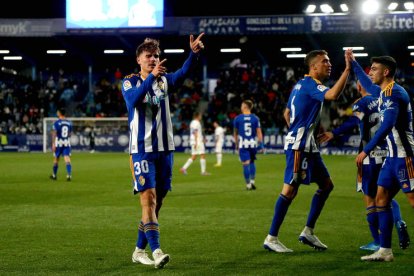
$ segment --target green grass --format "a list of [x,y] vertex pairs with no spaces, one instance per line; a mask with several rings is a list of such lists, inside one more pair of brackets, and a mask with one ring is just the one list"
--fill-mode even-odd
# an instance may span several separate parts
[[[257,166],[256,191],[245,191],[241,165],[236,155],[224,155],[223,167],[214,169],[215,155],[207,155],[207,166],[212,176],[201,176],[198,159],[189,169],[187,177],[178,173],[178,169],[187,159],[188,155],[176,153],[173,181],[173,191],[168,194],[160,214],[161,244],[164,251],[170,254],[172,261],[162,270],[131,263],[131,255],[135,245],[137,227],[140,217],[139,197],[132,194],[128,155],[123,153],[74,153],[72,157],[73,169],[73,182],[65,182],[66,174],[63,159],[60,164],[57,182],[49,180],[52,164],[52,154],[32,153],[0,153],[0,275],[144,275],[148,274],[177,275],[289,275],[340,274],[379,275],[414,275],[413,248],[402,250],[397,245],[397,236],[394,229],[393,242],[395,261],[391,263],[363,263],[358,259],[367,252],[359,251],[358,246],[370,241],[362,195],[355,192],[355,169],[354,156],[323,156],[336,186],[316,226],[316,233],[330,248],[324,252],[318,252],[298,242],[298,237],[305,224],[312,195],[316,189],[316,185],[302,186],[297,197],[291,206],[280,232],[280,239],[295,252],[288,254],[276,254],[264,250],[262,244],[270,226],[276,199],[281,190],[284,170],[284,155],[258,155]],[[414,238],[414,214],[403,194],[399,192],[398,197],[403,217],[407,222],[410,235]]]

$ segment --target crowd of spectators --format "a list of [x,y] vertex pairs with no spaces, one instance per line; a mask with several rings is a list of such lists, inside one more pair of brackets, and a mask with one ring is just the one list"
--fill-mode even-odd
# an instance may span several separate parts
[[[231,132],[233,120],[240,111],[240,106],[243,99],[252,99],[255,104],[253,112],[259,116],[265,134],[282,134],[286,132],[286,125],[282,115],[292,88],[298,79],[304,75],[304,68],[276,67],[265,67],[256,61],[249,64],[237,64],[233,66],[225,66],[217,73],[218,77],[208,83],[216,83],[208,88],[201,79],[196,77],[185,80],[181,88],[174,94],[170,95],[171,108],[173,125],[177,134],[183,134],[188,132],[189,123],[195,110],[201,111],[203,115],[203,122],[207,134],[214,132],[213,122],[217,121]],[[91,90],[89,83],[88,76],[80,74],[67,74],[62,68],[56,72],[45,70],[39,73],[39,77],[35,80],[24,76],[0,72],[0,133],[7,134],[39,134],[43,132],[42,121],[44,117],[55,117],[58,105],[65,107],[68,117],[126,117],[127,114],[121,91],[121,86],[123,75],[118,67],[114,73],[108,70],[95,78]],[[352,114],[351,105],[359,96],[356,90],[355,80],[351,78],[344,92],[339,100],[324,106],[321,126],[325,129],[331,129],[342,123],[346,118]],[[413,91],[413,87],[407,79],[401,74],[398,82],[406,86],[407,90]],[[335,80],[326,84],[330,86]]]

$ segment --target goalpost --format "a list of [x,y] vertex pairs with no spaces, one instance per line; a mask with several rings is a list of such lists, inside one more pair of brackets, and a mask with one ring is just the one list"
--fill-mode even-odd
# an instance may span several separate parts
[[[89,135],[93,129],[95,133],[95,147],[97,151],[128,151],[129,139],[128,118],[124,117],[119,118],[117,117],[99,118],[89,117],[78,118],[72,117],[67,117],[68,120],[72,121],[73,127],[71,138],[71,146],[73,151],[88,151],[90,148],[90,139]],[[59,119],[56,117],[45,117],[43,120],[43,152],[51,152],[51,147],[52,143],[51,138],[51,130],[52,132],[54,122]]]

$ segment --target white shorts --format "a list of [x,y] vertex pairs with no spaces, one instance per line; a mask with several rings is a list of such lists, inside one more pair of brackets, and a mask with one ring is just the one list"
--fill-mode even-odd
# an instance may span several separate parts
[[197,145],[197,147],[194,146],[196,145],[192,145],[191,147],[191,151],[192,155],[196,155],[205,154],[205,148],[204,143],[201,143]]

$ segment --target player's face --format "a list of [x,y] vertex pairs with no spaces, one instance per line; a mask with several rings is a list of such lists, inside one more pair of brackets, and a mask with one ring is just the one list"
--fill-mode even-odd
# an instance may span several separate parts
[[376,63],[372,63],[369,73],[369,76],[372,82],[379,85],[383,82],[385,75],[385,69],[386,69],[382,64]]
[[159,54],[158,52],[153,52],[143,51],[137,58],[137,62],[140,66],[142,71],[149,73],[153,70],[157,63],[159,63],[160,59]]
[[330,76],[332,67],[329,57],[326,55],[317,55],[319,56],[315,57],[311,65],[312,70],[314,70],[317,74],[319,79],[325,79]]

